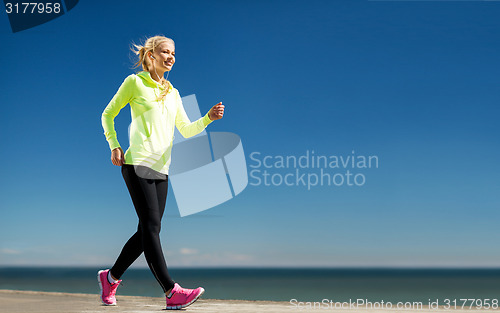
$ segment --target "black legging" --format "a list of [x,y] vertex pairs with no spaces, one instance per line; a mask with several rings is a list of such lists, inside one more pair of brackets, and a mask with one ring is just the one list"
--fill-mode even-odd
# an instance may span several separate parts
[[153,274],[165,292],[172,288],[175,282],[171,278],[168,272],[161,245],[159,235],[161,227],[161,219],[165,209],[168,186],[168,175],[163,179],[149,179],[140,177],[136,174],[136,170],[133,165],[124,164],[121,169],[123,177],[125,181],[133,202],[139,221],[138,230],[128,241],[123,248],[113,267],[110,269],[111,273],[115,278],[119,279],[131,264],[144,252],[148,264]]

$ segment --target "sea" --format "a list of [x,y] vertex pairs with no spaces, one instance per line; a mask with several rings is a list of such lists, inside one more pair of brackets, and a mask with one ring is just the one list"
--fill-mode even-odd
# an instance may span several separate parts
[[[371,302],[421,302],[425,305],[437,301],[442,305],[448,300],[461,304],[460,299],[473,299],[493,303],[500,298],[500,269],[446,269],[352,268],[168,268],[174,280],[184,287],[191,288],[202,286],[206,289],[204,299],[226,299],[318,302],[326,300],[336,302],[362,301]],[[100,268],[62,267],[0,267],[0,289],[26,290],[75,293],[98,294],[97,272]],[[162,291],[149,269],[130,268],[122,277],[123,283],[118,289],[117,295],[125,295],[157,297],[163,296]],[[476,301],[474,307],[480,303]]]

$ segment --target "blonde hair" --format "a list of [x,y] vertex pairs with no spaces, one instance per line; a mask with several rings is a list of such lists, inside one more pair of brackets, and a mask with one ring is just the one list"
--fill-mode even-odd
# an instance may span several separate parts
[[[175,46],[174,41],[170,38],[161,35],[157,35],[146,39],[143,45],[133,44],[132,50],[138,57],[138,61],[134,64],[134,68],[141,66],[143,70],[151,73],[152,68],[152,64],[150,59],[146,57],[149,52],[153,53],[158,46],[162,43],[167,42],[171,42]],[[171,85],[168,82],[164,77],[161,77],[161,84],[165,87],[163,93],[162,91],[157,100],[159,101],[163,100],[169,91]]]

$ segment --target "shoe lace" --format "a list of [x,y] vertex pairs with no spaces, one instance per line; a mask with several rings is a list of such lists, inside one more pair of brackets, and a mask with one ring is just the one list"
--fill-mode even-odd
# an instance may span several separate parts
[[181,286],[180,290],[177,290],[176,293],[180,293],[186,295],[188,295],[192,293],[192,290],[191,289],[183,288]]
[[124,284],[120,282],[120,283],[109,284],[111,285],[110,290],[110,295],[115,296],[117,289],[120,285],[124,286]]

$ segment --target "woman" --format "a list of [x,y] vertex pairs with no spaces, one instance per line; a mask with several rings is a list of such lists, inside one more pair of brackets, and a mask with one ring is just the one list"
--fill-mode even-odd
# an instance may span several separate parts
[[[105,305],[116,305],[115,293],[121,277],[130,265],[144,252],[149,268],[166,294],[166,309],[181,309],[195,302],[204,292],[204,288],[188,289],[180,287],[169,275],[161,246],[159,234],[161,226],[161,219],[165,208],[168,185],[168,172],[175,125],[184,137],[190,137],[202,132],[213,120],[222,119],[224,112],[224,107],[221,102],[212,107],[205,116],[194,122],[190,122],[183,107],[179,93],[164,76],[165,72],[170,72],[175,62],[175,46],[172,39],[161,36],[155,36],[146,40],[143,46],[135,45],[138,60],[135,67],[142,66],[143,71],[128,76],[105,109],[102,115],[102,126],[111,150],[111,160],[114,165],[121,166],[121,171],[130,194],[139,220],[137,231],[126,243],[112,268],[99,271],[98,279],[101,290],[101,299]],[[121,148],[114,127],[114,119],[127,103],[131,105],[132,122],[129,129],[130,145],[125,154]]]

